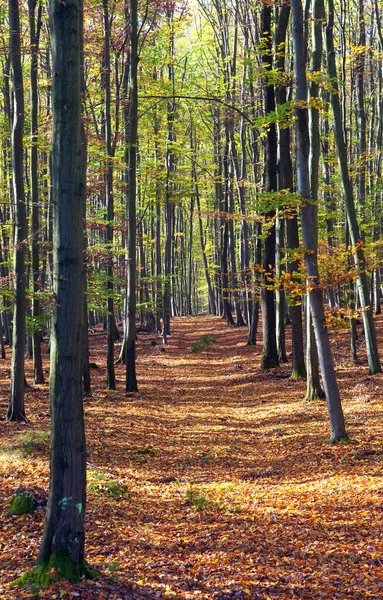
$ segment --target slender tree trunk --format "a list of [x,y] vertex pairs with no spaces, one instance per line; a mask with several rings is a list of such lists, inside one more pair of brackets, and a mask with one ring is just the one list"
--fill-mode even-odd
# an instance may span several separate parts
[[173,269],[173,244],[174,220],[175,216],[173,192],[174,184],[173,180],[175,167],[175,158],[173,145],[175,141],[174,129],[175,109],[176,108],[174,94],[175,96],[174,51],[174,7],[172,4],[167,11],[167,18],[170,31],[168,63],[168,78],[171,83],[173,96],[168,103],[167,116],[167,137],[166,160],[166,182],[165,205],[165,226],[166,234],[164,260],[164,284],[163,307],[163,322],[162,333],[163,343],[167,344],[167,337],[170,333],[170,320],[172,312],[172,295],[173,283],[172,279]]
[[[358,45],[355,68],[356,72],[356,87],[359,148],[358,164],[357,195],[360,221],[363,226],[365,220],[366,179],[367,144],[366,135],[366,116],[364,94],[365,83],[364,80],[366,65],[366,33],[365,29],[364,0],[358,0],[358,25],[359,29],[358,36]],[[364,234],[362,229],[361,234],[363,240]]]
[[126,392],[138,392],[136,373],[136,326],[135,322],[136,312],[136,194],[137,190],[136,181],[137,150],[138,100],[138,84],[137,80],[138,52],[137,9],[137,0],[131,0],[130,5],[131,36],[130,41],[130,88],[129,101],[129,137],[127,141],[128,165],[127,200],[128,238],[128,249],[127,254],[128,264],[127,287],[127,311],[126,334]]
[[360,233],[356,213],[352,185],[348,169],[347,152],[343,128],[343,123],[339,97],[333,33],[334,11],[333,0],[328,0],[328,12],[327,23],[324,30],[326,43],[326,50],[328,74],[332,83],[330,94],[331,103],[334,121],[334,131],[342,183],[346,214],[352,243],[354,250],[354,261],[358,276],[358,290],[361,304],[369,368],[371,374],[381,372],[381,368],[377,344],[376,334],[370,299],[370,293],[366,269],[366,262],[363,247],[363,243]]
[[24,104],[23,81],[21,58],[20,35],[20,20],[18,0],[8,0],[10,37],[10,50],[12,74],[12,81],[13,101],[11,141],[12,155],[12,176],[15,226],[14,233],[14,300],[12,346],[11,379],[10,393],[7,419],[13,421],[26,421],[24,403],[24,365],[25,343],[26,293],[26,282],[25,259],[27,232],[26,203],[24,189],[24,151],[23,146]]
[[[309,150],[310,146],[308,120],[308,111],[306,107],[308,92],[306,74],[304,39],[303,32],[303,12],[301,0],[291,0],[293,23],[294,72],[296,81],[297,123],[297,175],[298,191],[304,203],[301,208],[302,231],[303,243],[305,251],[305,261],[307,274],[311,287],[309,294],[311,310],[321,369],[325,390],[330,420],[331,440],[338,441],[343,438],[347,437],[339,391],[336,379],[327,327],[326,327],[323,303],[323,293],[319,284],[319,273],[317,259],[317,226],[312,203],[306,201],[310,199]],[[316,4],[323,0],[315,0]]]
[[107,288],[107,389],[115,390],[114,348],[115,328],[113,290],[113,231],[114,209],[113,183],[112,142],[111,119],[111,93],[110,72],[111,68],[110,57],[110,25],[108,0],[103,0],[104,45],[104,54],[103,71],[105,94],[105,131],[106,165],[105,187],[107,218],[106,235],[107,253],[108,251],[106,274],[107,282],[106,286]]
[[[307,298],[307,308],[305,317],[306,321],[306,358],[307,384],[305,400],[311,400],[324,398],[325,394],[320,385],[318,349],[312,321],[310,293]],[[309,126],[310,142],[309,163],[310,185],[311,198],[315,201],[312,206],[312,211],[315,230],[315,241],[317,246],[318,234],[318,211],[317,209],[319,178],[320,140],[319,121],[319,111],[315,106],[311,106],[309,116]],[[314,3],[313,11],[312,30],[312,47],[311,70],[314,74],[321,70],[323,48],[321,30],[322,25],[321,21],[323,6],[322,1]],[[311,82],[309,91],[310,97],[317,98],[320,91],[314,77]]]
[[[156,180],[155,194],[156,192],[155,205],[155,264],[156,286],[155,285],[156,308],[155,316],[156,320],[156,330],[158,334],[161,330],[162,304],[163,295],[162,288],[162,276],[161,253],[161,207],[160,188],[159,177]],[[159,162],[159,146],[157,137],[159,132],[159,125],[156,114],[154,132],[155,138],[155,161],[157,166]]]
[[[273,222],[275,218],[275,210],[271,210],[265,215],[268,229],[265,233],[263,263],[263,268],[261,298],[262,306],[263,340],[263,351],[261,365],[262,370],[276,367],[279,363],[276,342],[275,292],[270,285],[269,278],[274,278],[275,262],[275,226]],[[271,24],[271,7],[267,2],[262,5],[261,26],[263,42],[262,64],[266,81],[264,85],[264,100],[265,114],[268,115],[275,111],[274,85],[266,79],[273,66]],[[275,123],[271,122],[267,130],[265,146],[265,192],[277,192],[277,140]]]
[[30,80],[31,92],[31,148],[30,171],[32,213],[31,224],[32,241],[31,245],[32,279],[33,283],[32,310],[33,329],[32,336],[32,346],[34,379],[34,383],[39,384],[44,383],[41,348],[41,328],[38,322],[40,314],[40,303],[38,297],[38,293],[40,289],[39,252],[39,204],[38,171],[38,92],[37,83],[38,61],[39,39],[42,20],[42,5],[40,2],[38,8],[37,23],[35,19],[35,12],[37,0],[29,0],[28,4],[31,54]]

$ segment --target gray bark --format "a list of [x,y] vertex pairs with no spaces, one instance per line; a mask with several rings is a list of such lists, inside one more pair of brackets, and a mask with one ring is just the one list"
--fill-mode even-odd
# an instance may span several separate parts
[[332,83],[330,95],[334,124],[334,129],[338,160],[342,182],[344,202],[351,240],[354,250],[354,261],[358,277],[358,291],[361,305],[369,368],[371,374],[381,372],[381,368],[377,344],[376,333],[373,318],[363,245],[356,214],[352,185],[348,168],[347,153],[339,95],[333,33],[334,8],[332,0],[328,0],[328,13],[327,22],[324,30],[326,45],[327,64],[328,74]]
[[[317,227],[314,208],[310,196],[309,151],[310,146],[308,120],[308,110],[306,106],[308,95],[303,28],[303,13],[301,0],[291,0],[293,23],[294,72],[296,81],[297,123],[296,133],[297,139],[297,177],[298,191],[303,201],[301,208],[302,234],[305,253],[305,261],[307,274],[311,287],[309,294],[310,304],[322,375],[325,390],[330,421],[330,438],[333,442],[347,437],[340,396],[335,373],[328,332],[326,325],[323,304],[323,293],[320,286],[317,256]],[[316,4],[322,1],[316,0]]]
[[14,212],[14,299],[12,345],[11,380],[9,403],[7,415],[7,419],[11,421],[26,421],[24,403],[24,365],[25,343],[26,291],[26,280],[25,259],[27,235],[27,229],[26,206],[24,188],[23,134],[24,120],[24,100],[20,42],[20,20],[18,0],[8,0],[10,36],[10,50],[12,74],[12,89],[13,101],[11,138],[12,158],[12,177]]
[[81,138],[81,78],[82,0],[69,0],[64,3],[59,0],[49,0],[53,77],[52,101],[53,117],[52,152],[52,170],[54,291],[56,302],[54,309],[51,338],[51,375],[50,379],[51,433],[50,483],[47,512],[42,543],[37,560],[43,566],[50,560],[58,560],[64,556],[74,564],[77,578],[87,573],[84,561],[84,521],[86,498],[86,456],[82,392],[82,359],[84,328],[83,265],[84,232],[83,211],[85,187]]
[[113,230],[114,208],[113,183],[112,142],[111,119],[111,94],[110,71],[111,66],[110,59],[110,25],[108,0],[103,0],[104,45],[104,61],[103,65],[104,71],[105,107],[105,138],[106,160],[105,195],[107,216],[106,235],[106,239],[108,255],[106,268],[107,286],[107,389],[115,390],[114,347],[115,328],[114,311],[113,288]]
[[128,164],[127,201],[128,236],[127,255],[128,264],[127,283],[126,351],[126,392],[138,392],[136,373],[136,325],[135,321],[136,313],[136,192],[137,138],[138,83],[137,83],[138,49],[137,14],[137,0],[130,0],[130,16],[131,30],[130,47],[129,120],[129,137],[126,141]]
[[31,63],[30,72],[31,104],[31,147],[30,170],[31,194],[32,213],[31,224],[32,233],[31,252],[33,291],[31,306],[33,321],[32,344],[34,383],[39,384],[44,383],[41,348],[41,330],[37,325],[36,321],[40,315],[40,303],[38,297],[38,293],[40,289],[39,254],[39,199],[38,176],[38,91],[37,82],[39,40],[42,21],[42,3],[38,7],[37,21],[35,14],[36,4],[36,0],[29,0],[28,4],[29,18]]

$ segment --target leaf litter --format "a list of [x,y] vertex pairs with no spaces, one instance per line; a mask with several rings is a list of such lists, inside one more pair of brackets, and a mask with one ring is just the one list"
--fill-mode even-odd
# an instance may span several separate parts
[[[88,480],[86,560],[101,571],[98,579],[76,585],[60,582],[46,589],[9,589],[8,584],[33,564],[41,541],[49,479],[49,393],[47,384],[26,388],[26,408],[30,424],[8,423],[1,419],[0,490],[0,598],[49,598],[116,599],[173,598],[256,599],[280,598],[313,599],[383,598],[383,511],[382,446],[383,426],[381,401],[383,375],[368,376],[367,363],[362,356],[356,365],[349,358],[348,332],[334,331],[332,339],[350,443],[330,445],[326,402],[303,402],[306,381],[289,379],[290,364],[264,373],[259,369],[261,345],[247,347],[245,328],[228,328],[221,319],[212,317],[174,318],[168,345],[160,352],[150,344],[154,335],[139,334],[137,367],[139,394],[124,394],[124,366],[116,365],[118,390],[105,390],[106,336],[91,337],[91,360],[101,368],[92,370],[92,397],[84,399],[87,432]],[[5,518],[10,499],[21,489],[39,499],[35,514]],[[9,382],[9,360],[0,361],[1,415],[6,412]],[[192,352],[202,337],[209,335],[209,344]],[[376,318],[380,343],[383,331],[382,317]],[[27,380],[31,380],[31,359],[27,359]]]

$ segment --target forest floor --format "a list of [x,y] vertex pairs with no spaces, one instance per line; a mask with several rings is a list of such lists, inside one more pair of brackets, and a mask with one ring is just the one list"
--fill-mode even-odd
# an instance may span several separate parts
[[[48,385],[30,386],[26,394],[27,425],[5,422],[9,382],[9,360],[0,361],[0,551],[0,599],[19,598],[141,599],[145,598],[214,599],[340,599],[383,598],[383,375],[369,376],[363,344],[358,365],[351,362],[348,330],[332,333],[332,343],[350,443],[329,444],[328,414],[325,401],[304,402],[305,380],[291,380],[289,363],[266,373],[259,369],[261,345],[246,347],[246,328],[229,328],[221,319],[212,317],[174,318],[168,346],[151,345],[154,335],[139,334],[137,368],[140,393],[131,395],[124,394],[124,366],[116,365],[117,391],[105,391],[106,336],[99,330],[91,331],[91,359],[99,368],[92,370],[93,396],[85,399],[88,458],[88,500],[86,518],[86,559],[101,572],[96,580],[75,585],[61,583],[44,590],[8,588],[8,584],[32,565],[41,541],[49,476],[49,412]],[[34,514],[7,518],[8,503],[18,489],[32,492],[38,500],[39,507]],[[191,352],[192,344],[208,333],[214,342],[200,352]],[[383,356],[383,319],[378,317],[379,344]],[[31,382],[31,360],[27,359],[27,379]],[[49,357],[45,355],[45,372],[48,376]]]

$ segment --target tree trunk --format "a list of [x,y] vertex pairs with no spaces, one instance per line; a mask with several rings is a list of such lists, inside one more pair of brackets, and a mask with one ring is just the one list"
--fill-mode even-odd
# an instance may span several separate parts
[[136,326],[135,322],[136,312],[136,171],[137,159],[138,89],[137,78],[138,56],[137,5],[137,0],[130,0],[130,23],[131,27],[130,48],[130,81],[129,86],[130,90],[129,99],[129,137],[126,141],[128,164],[127,201],[128,236],[127,257],[128,263],[127,286],[127,310],[126,333],[126,392],[138,392],[136,373]]
[[352,243],[354,250],[354,261],[358,276],[358,289],[362,311],[369,368],[371,374],[381,372],[381,368],[377,344],[375,328],[373,318],[363,245],[357,220],[351,180],[349,175],[346,146],[343,129],[343,123],[339,98],[339,91],[337,81],[337,72],[335,58],[333,31],[334,11],[333,0],[328,0],[328,19],[325,29],[327,64],[328,74],[332,83],[330,94],[331,103],[334,121],[334,130],[340,171],[341,175],[346,214]]
[[[310,197],[309,152],[310,147],[308,121],[308,111],[306,107],[308,92],[306,74],[304,39],[303,30],[303,13],[301,0],[291,0],[293,23],[292,31],[294,54],[294,72],[296,80],[297,124],[296,134],[297,138],[297,175],[298,191],[303,201],[301,208],[302,232],[306,269],[311,288],[309,295],[315,335],[326,396],[330,420],[331,440],[338,441],[343,438],[347,437],[339,391],[335,374],[328,331],[326,326],[323,303],[323,293],[319,284],[319,274],[317,258],[317,225],[312,203],[308,201]],[[316,8],[323,0],[315,0]]]
[[110,59],[110,25],[108,5],[108,0],[103,0],[104,45],[104,52],[103,71],[105,94],[105,138],[106,160],[105,191],[106,200],[107,222],[106,228],[107,260],[106,275],[107,281],[106,285],[107,291],[107,389],[113,390],[116,388],[115,381],[114,356],[115,323],[114,316],[113,283],[113,229],[114,211],[112,147],[111,114]]
[[86,499],[86,455],[82,393],[82,355],[84,330],[83,263],[84,234],[83,211],[85,187],[81,139],[81,48],[83,13],[82,0],[72,0],[66,3],[55,0],[50,0],[50,27],[54,76],[53,80],[52,103],[53,112],[52,159],[54,293],[56,300],[53,317],[51,340],[51,366],[50,389],[51,413],[51,463],[49,497],[42,544],[37,558],[38,570],[46,574],[48,579],[62,578],[74,582],[79,582],[83,576],[90,576],[91,572],[84,559],[84,545],[85,541],[84,522]]
[[40,290],[39,255],[39,201],[38,178],[38,156],[37,152],[38,136],[38,92],[37,83],[38,57],[40,30],[42,21],[42,3],[38,5],[37,23],[35,17],[36,0],[29,0],[28,4],[29,18],[31,62],[30,73],[31,101],[31,148],[30,171],[32,215],[31,222],[32,237],[31,250],[33,293],[31,305],[33,326],[32,333],[32,344],[34,383],[39,384],[44,383],[41,348],[41,327],[39,322],[40,310],[40,303],[38,297],[38,293]]
[[[265,216],[268,230],[265,234],[263,261],[262,288],[261,292],[263,335],[263,351],[261,363],[261,369],[267,369],[275,367],[279,364],[276,342],[275,292],[270,285],[270,279],[274,278],[275,260],[275,226],[273,222],[275,218],[275,209],[267,212]],[[267,80],[268,74],[273,68],[271,27],[271,6],[266,2],[262,7],[261,27],[263,42],[262,64],[265,73],[266,83],[264,83],[264,100],[265,114],[268,115],[275,111],[274,85]],[[271,122],[267,130],[265,145],[265,192],[277,192],[277,140],[275,123]]]
[[23,143],[24,111],[23,78],[22,73],[20,39],[20,21],[18,0],[8,0],[10,36],[10,48],[12,75],[12,86],[14,105],[12,113],[13,119],[11,137],[12,159],[12,175],[14,210],[14,300],[12,346],[11,381],[9,403],[7,415],[7,419],[11,421],[26,421],[24,402],[24,365],[25,343],[26,291],[25,253],[26,249],[27,229],[26,206],[24,188],[24,165],[23,158],[24,154]]

